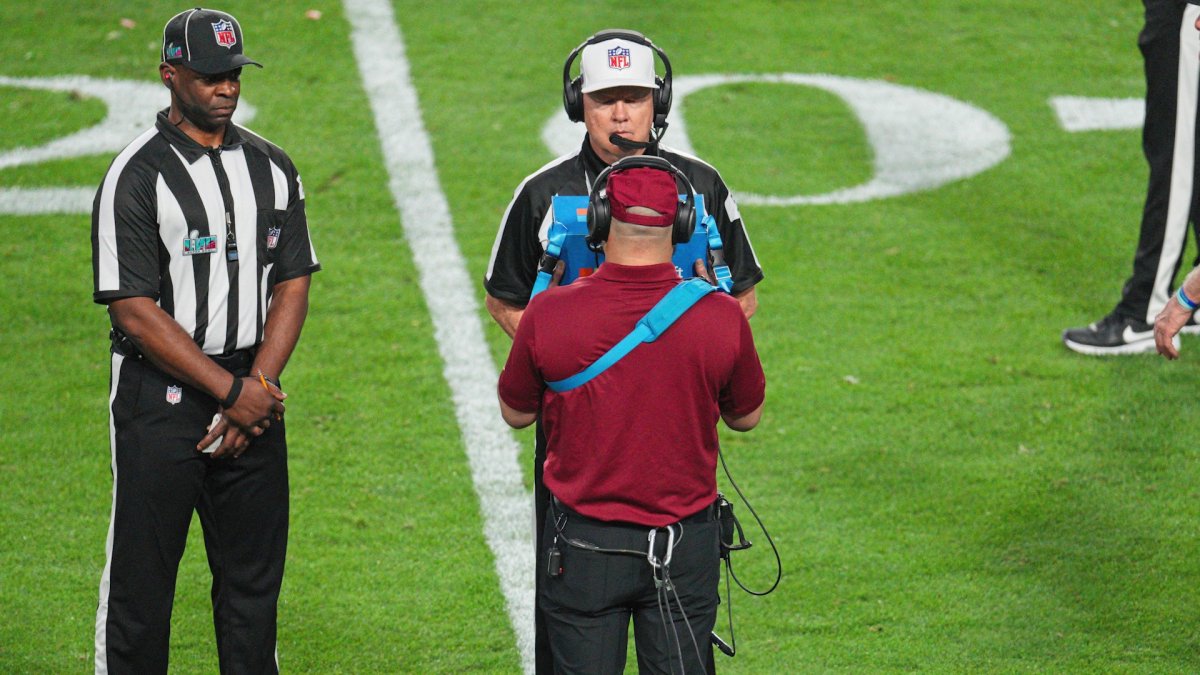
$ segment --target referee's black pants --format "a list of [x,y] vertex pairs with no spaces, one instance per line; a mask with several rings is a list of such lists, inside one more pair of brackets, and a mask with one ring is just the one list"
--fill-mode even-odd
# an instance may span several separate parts
[[[668,571],[673,588],[662,601],[648,557],[648,526],[603,522],[581,516],[553,503],[547,514],[540,563],[537,605],[541,609],[552,648],[555,673],[619,673],[625,670],[629,620],[633,620],[639,673],[707,673],[712,666],[711,634],[716,621],[720,569],[719,526],[712,507],[673,526],[676,536]],[[640,555],[594,552],[566,544],[567,537],[603,548],[644,552]],[[560,551],[562,574],[552,575],[547,568],[547,552],[552,547]],[[655,554],[662,560],[666,555],[667,529],[657,530]]]
[[1118,315],[1150,324],[1166,303],[1181,264],[1190,222],[1200,238],[1197,180],[1200,176],[1200,136],[1197,132],[1197,91],[1200,84],[1200,34],[1194,26],[1200,11],[1197,5],[1176,0],[1145,0],[1144,26],[1138,37],[1138,45],[1143,56],[1146,87],[1143,151],[1149,166],[1149,179],[1132,274],[1124,284],[1121,300],[1115,310]]
[[[215,459],[194,450],[217,408],[217,402],[204,393],[175,381],[146,362],[113,354],[110,399],[110,433],[112,448],[113,502],[96,624],[96,673],[167,673],[170,624],[176,577],[193,511],[199,512],[212,579],[211,597],[221,673],[276,673],[276,607],[284,570],[288,527],[288,486],[284,422],[276,421],[237,459]],[[247,375],[251,360],[244,356],[222,364],[237,375]],[[176,401],[174,386],[181,387]]]

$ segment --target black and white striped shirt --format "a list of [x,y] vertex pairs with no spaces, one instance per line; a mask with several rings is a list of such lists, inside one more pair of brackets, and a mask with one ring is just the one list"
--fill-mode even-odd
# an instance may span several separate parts
[[168,121],[166,111],[161,111],[155,125],[127,146],[113,161],[94,199],[92,222],[94,301],[103,304],[127,297],[149,296],[189,333],[205,354],[218,355],[256,346],[263,339],[263,328],[274,284],[313,273],[321,268],[310,240],[305,213],[303,187],[296,168],[283,150],[239,126],[228,124],[223,145],[215,150],[201,146]]
[[[485,291],[493,297],[523,306],[528,302],[536,277],[539,262],[546,246],[552,221],[552,200],[555,195],[589,195],[591,183],[607,166],[584,137],[580,150],[557,158],[528,177],[518,186],[501,222],[492,250],[484,281]],[[714,218],[724,243],[725,257],[733,276],[733,294],[740,294],[763,280],[763,273],[749,239],[733,196],[715,168],[700,159],[656,144],[646,153],[664,158],[686,175],[697,193],[703,195],[705,207]]]

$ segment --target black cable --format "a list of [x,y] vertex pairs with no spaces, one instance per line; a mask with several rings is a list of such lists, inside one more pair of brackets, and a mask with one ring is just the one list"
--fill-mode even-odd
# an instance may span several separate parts
[[[688,631],[690,637],[699,663],[704,664],[705,660],[701,653],[695,633],[690,624],[690,621],[683,609],[682,603],[673,584],[668,584],[667,589],[674,594],[676,604],[679,608],[680,614]],[[683,658],[680,650],[680,655],[681,669],[683,662]],[[666,576],[666,571],[663,576]]]
[[[728,556],[725,556],[725,561],[726,572],[725,576],[727,613],[727,618],[730,634],[730,641],[727,645],[718,643],[718,646],[727,656],[732,657],[736,655],[736,634],[734,624],[732,609],[732,595],[730,591],[730,579],[731,573],[729,569],[730,563]],[[713,632],[712,637],[716,641],[720,642],[720,638]]]
[[[663,585],[658,582],[657,570],[651,570],[656,583],[656,602],[660,616],[660,620],[663,624],[664,634],[668,654],[671,647],[671,634],[674,632],[677,646],[679,643],[679,637],[677,632],[674,628],[674,623],[669,603],[669,598],[664,598],[665,592]],[[668,669],[669,674],[674,675],[673,665],[669,656],[667,657]],[[682,669],[682,656],[681,649],[677,649],[679,656]]]
[[629,549],[611,549],[603,548],[591,543],[580,540],[567,537],[564,535],[560,535],[564,541],[570,546],[579,549],[599,553],[626,555],[645,558],[646,551],[637,551]]
[[782,566],[778,549],[760,517],[732,477],[730,473],[722,452],[718,448],[718,455],[727,478],[743,502],[754,517],[772,549],[776,560],[777,568],[777,576],[772,585],[765,591],[755,591],[749,588],[739,580],[733,570],[730,557],[726,559],[727,568],[730,575],[743,591],[755,596],[765,596],[774,591],[781,581],[782,575]]

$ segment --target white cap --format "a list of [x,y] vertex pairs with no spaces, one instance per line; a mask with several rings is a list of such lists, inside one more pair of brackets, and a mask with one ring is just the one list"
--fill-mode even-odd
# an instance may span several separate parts
[[581,92],[586,93],[614,87],[627,86],[656,88],[653,50],[648,46],[622,38],[615,38],[586,46],[582,51],[580,63],[582,81]]

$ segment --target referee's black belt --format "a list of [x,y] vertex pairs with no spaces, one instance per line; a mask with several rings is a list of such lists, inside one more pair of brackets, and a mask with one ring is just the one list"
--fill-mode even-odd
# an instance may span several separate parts
[[[584,522],[605,525],[617,525],[649,528],[651,526],[621,521],[604,521],[583,515],[566,506],[556,497],[551,494],[552,508],[557,512],[562,513],[572,518],[576,518]],[[717,501],[715,501],[693,514],[685,517],[675,522],[683,524],[693,524],[717,521],[718,517]]]
[[217,355],[208,355],[217,365],[230,372],[234,372],[247,371],[253,363],[256,352],[256,349],[242,349],[227,354]]
[[[230,372],[247,371],[253,363],[257,350],[253,348],[247,348],[220,355],[206,355],[219,366]],[[131,340],[120,331],[114,328],[110,332],[110,337],[112,344],[112,351],[133,360],[143,360],[144,356]]]

